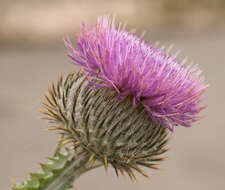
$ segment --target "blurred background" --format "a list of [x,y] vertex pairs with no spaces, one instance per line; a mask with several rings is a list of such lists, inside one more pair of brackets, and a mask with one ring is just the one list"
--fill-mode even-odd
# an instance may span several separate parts
[[176,50],[182,50],[181,57],[187,56],[192,61],[199,64],[199,67],[203,70],[210,85],[206,95],[206,101],[209,107],[204,113],[205,118],[188,129],[177,127],[172,137],[169,145],[172,149],[165,155],[169,158],[161,164],[162,171],[147,171],[152,179],[148,180],[139,175],[137,183],[133,183],[127,178],[117,178],[112,169],[106,176],[103,168],[95,170],[83,176],[77,181],[75,190],[96,189],[104,190],[127,189],[134,190],[139,189],[198,190],[225,189],[225,119],[224,115],[225,99],[225,91],[224,87],[225,77],[225,0],[106,0],[38,0],[34,1],[26,0],[0,0],[0,125],[1,129],[0,136],[0,189],[10,189],[10,185],[13,180],[18,182],[27,177],[29,172],[39,170],[39,162],[46,162],[46,158],[53,153],[57,137],[54,133],[43,131],[49,125],[40,119],[40,102],[51,81],[55,81],[61,73],[65,74],[76,67],[69,64],[65,49],[62,40],[62,36],[68,35],[73,38],[74,31],[77,30],[82,20],[86,20],[90,23],[96,20],[97,16],[107,14],[116,15],[118,21],[127,21],[127,29],[136,29],[138,35],[146,31],[144,39],[150,43],[154,43],[159,40],[163,44],[169,45],[174,44]]

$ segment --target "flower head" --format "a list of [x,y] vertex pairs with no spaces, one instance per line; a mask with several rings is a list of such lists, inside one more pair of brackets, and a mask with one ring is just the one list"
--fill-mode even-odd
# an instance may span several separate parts
[[132,33],[128,32],[120,23],[117,28],[114,20],[111,20],[107,17],[99,17],[95,25],[88,27],[84,22],[80,28],[80,32],[77,36],[77,48],[73,47],[69,39],[65,40],[65,45],[68,50],[68,55],[71,59],[82,67],[84,72],[88,78],[90,83],[99,88],[108,88],[117,92],[119,98],[126,96],[132,96],[134,107],[138,101],[143,105],[148,112],[151,118],[156,124],[160,124],[168,128],[172,131],[174,126],[179,125],[189,127],[192,123],[200,118],[196,115],[206,106],[200,107],[203,93],[207,87],[204,83],[204,77],[201,75],[202,71],[195,65],[184,65],[185,61],[179,62],[176,55],[170,55],[168,50],[166,51],[155,46],[149,45],[143,40]]

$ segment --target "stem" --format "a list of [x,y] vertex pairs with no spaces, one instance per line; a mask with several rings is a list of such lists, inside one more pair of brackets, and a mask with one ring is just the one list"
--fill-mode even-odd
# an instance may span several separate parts
[[76,180],[84,173],[88,171],[97,167],[99,167],[103,164],[97,163],[91,166],[87,164],[89,157],[90,157],[89,154],[84,153],[80,155],[79,156],[79,157],[75,159],[72,159],[69,163],[68,161],[68,166],[61,172],[60,173],[44,190],[60,190],[66,188],[64,187]]
[[42,169],[42,171],[37,173],[33,173],[30,175],[30,179],[29,179],[18,184],[13,184],[11,190],[67,190],[71,188],[74,181],[78,179],[81,175],[90,170],[98,167],[102,166],[102,163],[98,163],[97,160],[94,164],[90,164],[89,159],[91,154],[85,151],[81,153],[78,153],[67,149],[67,155],[59,153],[53,157],[51,159],[50,157],[51,163],[43,164],[41,165]]

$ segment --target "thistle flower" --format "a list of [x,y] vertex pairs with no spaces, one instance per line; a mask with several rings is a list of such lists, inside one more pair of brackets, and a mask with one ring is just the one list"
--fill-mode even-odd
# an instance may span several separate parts
[[[133,181],[136,171],[147,177],[142,167],[157,169],[157,163],[164,159],[160,156],[167,151],[167,144],[169,137],[168,129],[172,130],[175,125],[190,126],[192,122],[198,119],[197,113],[204,108],[199,106],[202,99],[202,95],[206,88],[201,71],[195,66],[184,66],[184,62],[178,62],[175,55],[169,55],[169,50],[165,51],[154,46],[150,46],[134,34],[127,32],[121,24],[116,28],[114,20],[110,21],[107,17],[99,17],[96,24],[88,28],[84,22],[77,37],[77,48],[73,47],[69,39],[64,41],[67,48],[69,57],[84,70],[77,73],[72,72],[64,78],[60,77],[57,84],[51,86],[43,104],[44,108],[43,112],[52,125],[49,129],[59,131],[61,136],[54,156],[49,158],[51,162],[41,165],[41,172],[31,173],[29,179],[12,186],[11,190],[67,190],[71,188],[74,180],[87,171],[104,165],[106,172],[110,164],[114,168],[117,175],[126,173]],[[65,154],[61,154],[61,149],[66,145],[72,145],[65,147]]]
[[80,28],[80,33],[77,34],[77,48],[73,47],[69,39],[64,40],[66,46],[68,50],[68,56],[76,63],[81,66],[90,83],[99,88],[107,88],[116,91],[118,95],[117,99],[127,96],[132,96],[134,106],[139,102],[145,107],[154,123],[163,125],[173,131],[174,126],[179,125],[189,127],[195,121],[199,119],[198,113],[207,106],[200,106],[202,99],[202,95],[207,87],[204,83],[204,77],[201,75],[202,71],[195,65],[184,65],[186,60],[181,62],[177,60],[177,54],[169,55],[169,48],[167,51],[148,44],[143,40],[132,33],[126,31],[121,23],[117,28],[114,21],[106,17],[99,17],[95,25],[88,27],[84,22]]

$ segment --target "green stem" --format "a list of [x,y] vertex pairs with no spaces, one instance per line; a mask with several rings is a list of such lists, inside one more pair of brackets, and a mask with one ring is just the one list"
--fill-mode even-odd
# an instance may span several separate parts
[[78,154],[74,152],[72,153],[67,150],[67,155],[64,155],[59,153],[55,156],[49,159],[53,162],[46,164],[42,164],[42,171],[37,173],[32,173],[30,179],[19,184],[15,184],[12,186],[12,190],[66,190],[71,188],[73,182],[86,172],[92,169],[102,166],[102,164],[97,162],[91,165],[88,162],[90,155],[89,153],[85,152]]
[[84,173],[94,168],[101,166],[101,164],[97,164],[90,167],[89,167],[87,163],[88,159],[91,156],[87,156],[87,154],[80,154],[78,158],[74,159],[69,162],[68,163],[67,167],[43,190],[60,190],[66,188],[64,187],[69,185],[78,178]]

